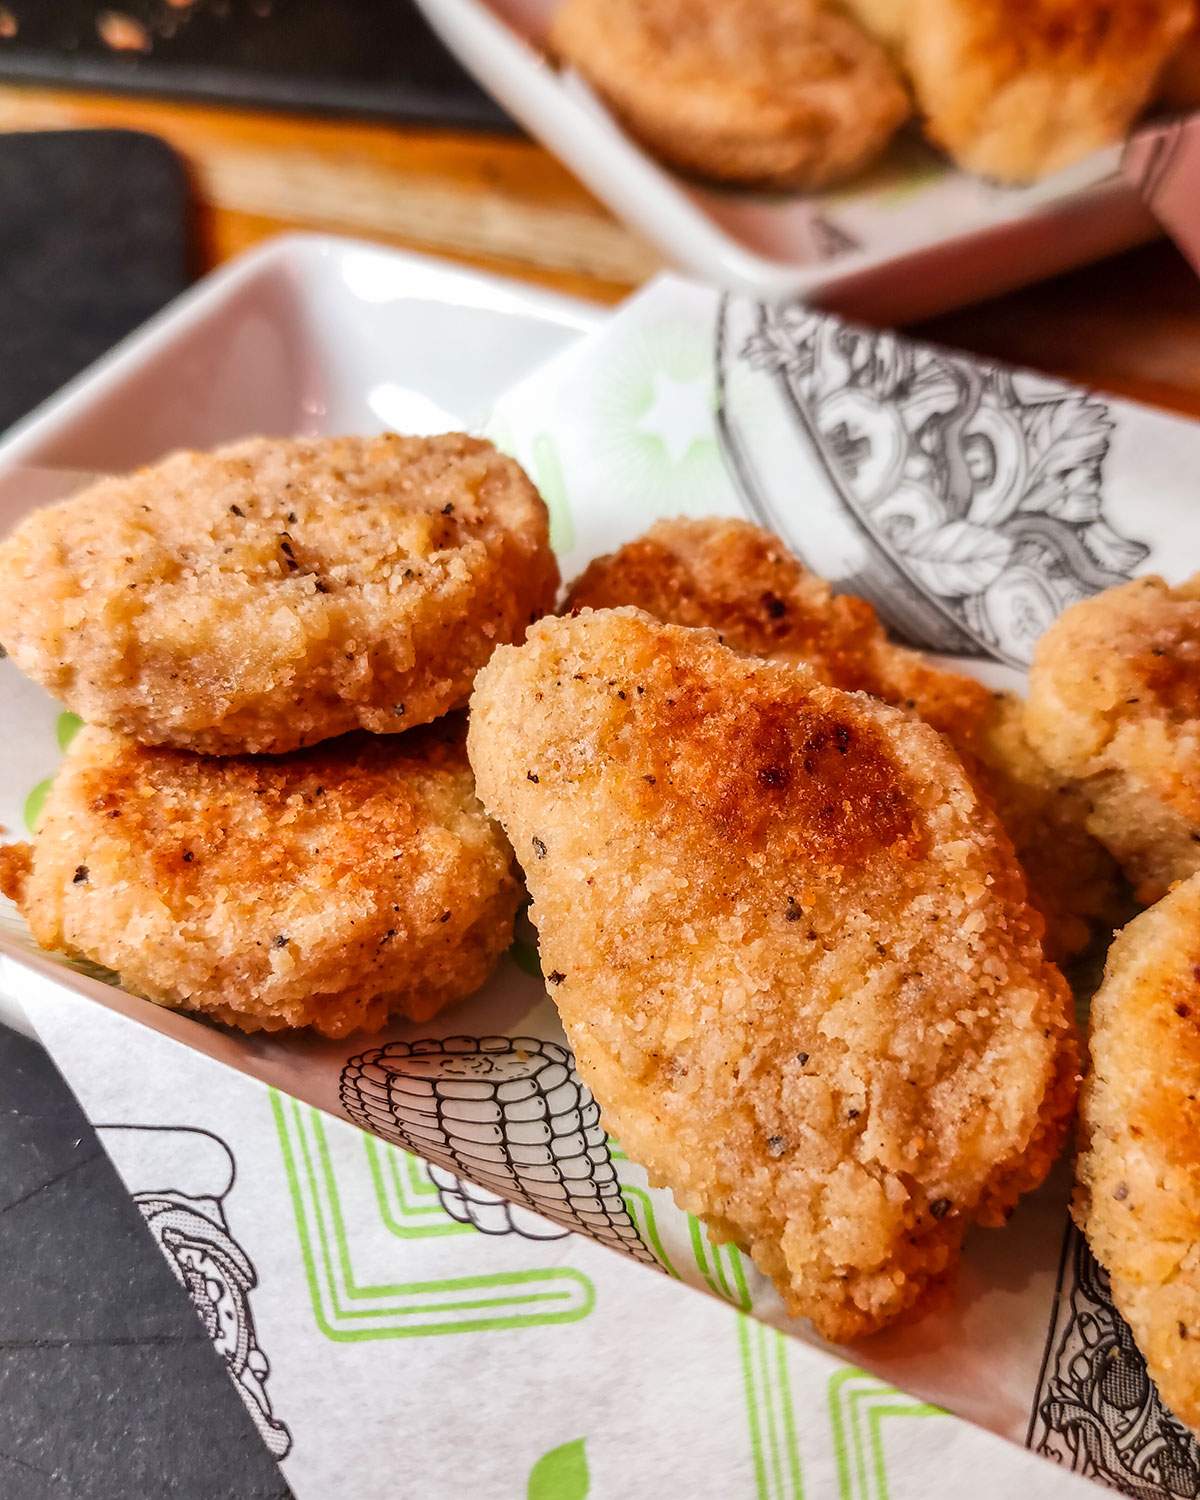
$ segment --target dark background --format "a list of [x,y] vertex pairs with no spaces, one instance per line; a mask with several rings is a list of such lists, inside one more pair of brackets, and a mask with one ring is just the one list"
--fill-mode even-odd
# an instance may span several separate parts
[[[107,5],[91,0],[1,0],[16,27],[15,36],[0,36],[0,81],[33,81],[161,93],[460,126],[512,129],[502,112],[467,76],[431,33],[411,0],[193,0],[181,10],[165,0],[114,0]],[[114,51],[101,40],[97,19],[108,10],[119,11],[141,25],[150,49],[144,52]]]

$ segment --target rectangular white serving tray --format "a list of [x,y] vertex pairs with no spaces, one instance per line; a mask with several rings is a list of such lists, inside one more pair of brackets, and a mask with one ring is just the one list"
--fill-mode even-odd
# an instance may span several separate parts
[[[0,445],[0,536],[34,503],[44,503],[76,488],[82,477],[146,464],[177,446],[206,447],[256,433],[293,435],[394,430],[416,433],[478,427],[505,388],[599,324],[603,312],[590,304],[414,255],[329,236],[285,236],[272,241],[207,277],[14,428]],[[5,701],[20,705],[23,732],[0,735],[0,830],[20,836],[28,792],[51,774],[59,755],[55,729],[60,707],[4,661]],[[32,1034],[20,1005],[0,989],[0,1022]]]
[[662,251],[674,265],[705,281],[766,300],[800,297],[874,323],[907,321],[1019,286],[1146,241],[1161,231],[1131,180],[1122,173],[1120,149],[1107,150],[1041,183],[1024,188],[1005,188],[956,170],[910,133],[902,132],[884,161],[841,189],[810,195],[777,195],[715,188],[688,181],[663,168],[629,136],[576,74],[556,71],[541,50],[555,0],[416,0],[435,31],[485,88],[617,214]]

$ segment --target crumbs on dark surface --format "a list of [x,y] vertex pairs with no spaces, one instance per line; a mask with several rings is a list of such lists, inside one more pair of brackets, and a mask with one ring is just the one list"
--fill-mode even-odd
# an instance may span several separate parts
[[86,882],[89,878],[89,869],[87,865],[81,864],[76,867],[72,880],[73,885]]
[[546,977],[548,983],[558,986],[564,981],[566,977],[565,973],[559,970],[552,970]]
[[539,859],[545,858],[547,853],[547,847],[543,840],[538,836],[534,835],[531,840],[532,847],[536,855]]

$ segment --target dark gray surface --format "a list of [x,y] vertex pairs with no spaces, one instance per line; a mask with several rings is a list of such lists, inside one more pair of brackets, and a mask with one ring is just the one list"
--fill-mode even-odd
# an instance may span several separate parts
[[0,430],[17,420],[182,291],[187,285],[187,186],[182,165],[167,145],[152,136],[126,131],[52,131],[0,135]]
[[0,1026],[0,1460],[0,1496],[7,1500],[151,1500],[162,1495],[204,1500],[279,1500],[290,1495],[182,1290],[171,1274],[77,1104],[45,1053],[35,1044]]

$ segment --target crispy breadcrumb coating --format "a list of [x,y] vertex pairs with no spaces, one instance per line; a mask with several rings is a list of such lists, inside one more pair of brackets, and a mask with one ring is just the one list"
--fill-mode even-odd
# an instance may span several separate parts
[[1164,71],[1160,84],[1159,96],[1164,103],[1175,109],[1190,110],[1200,107],[1200,17],[1182,44],[1173,55]]
[[806,661],[824,682],[846,690],[865,692],[916,713],[944,734],[959,754],[976,787],[997,809],[1024,865],[1033,902],[1047,919],[1047,947],[1057,958],[1075,953],[1087,945],[1093,924],[1114,926],[1119,912],[1117,871],[1110,857],[1085,830],[1087,803],[1040,759],[1024,735],[1022,705],[1013,695],[993,693],[974,679],[933,665],[918,653],[890,642],[870,603],[850,595],[834,595],[828,584],[804,568],[775,536],[742,520],[676,519],[658,522],[643,537],[592,563],[571,588],[568,603],[574,607],[636,606],[669,623],[713,627],[734,649],[787,662]]
[[1105,591],[1066,610],[1038,643],[1031,672],[1025,727],[1035,747],[1060,775],[1076,779],[1090,806],[1089,826],[1120,861],[1143,904],[1157,900],[1174,882],[1200,869],[1200,577],[1200,573],[1175,588],[1158,577],[1146,577]]
[[77,496],[28,516],[0,547],[0,638],[19,667],[86,719],[140,739],[213,753],[280,752],[361,727],[383,734],[418,725],[466,702],[474,673],[498,643],[519,639],[528,622],[552,606],[558,583],[544,504],[520,468],[485,442],[459,435],[415,439],[389,435],[377,438],[253,439],[210,454],[180,452],[131,476],[101,480]]
[[582,1070],[621,1145],[720,1239],[739,1243],[775,1281],[788,1308],[834,1339],[863,1335],[917,1306],[952,1270],[969,1223],[1000,1223],[1020,1193],[1040,1183],[1059,1149],[1074,1100],[1076,1057],[1066,982],[1042,955],[1039,918],[1026,906],[1023,877],[1002,827],[976,797],[955,756],[927,725],[868,698],[825,687],[811,669],[739,656],[707,632],[664,625],[633,609],[540,621],[521,648],[500,648],[476,680],[468,743],[482,802],[504,824],[526,873],[546,976]]
[[909,112],[908,93],[886,53],[848,17],[813,0],[755,0],[754,4],[731,4],[726,0],[562,0],[550,25],[550,46],[556,55],[576,68],[608,103],[630,131],[663,160],[687,172],[725,181],[812,188],[844,180],[876,158]]
[[1090,1036],[1091,1065],[1080,1096],[1082,1137],[1073,1214],[1097,1258],[1109,1272],[1114,1303],[1126,1319],[1164,1401],[1185,1424],[1200,1429],[1200,881],[1197,874],[1121,931],[1110,950],[1104,982],[1092,1002]]
[[381,1027],[392,1014],[422,1021],[477,989],[510,943],[520,893],[507,843],[478,805],[465,755],[461,716],[403,736],[351,736],[281,758],[203,757],[184,751],[145,747],[107,730],[85,727],[74,739],[44,806],[32,845],[0,846],[0,889],[18,904],[40,946],[91,960],[118,972],[124,987],[165,1005],[195,1011],[249,1031],[311,1026],[330,1038]]
[[914,0],[904,21],[901,53],[927,133],[961,166],[1004,182],[1022,182],[1046,175],[1123,138],[1137,115],[1153,96],[1161,69],[1196,17],[1193,0]]

